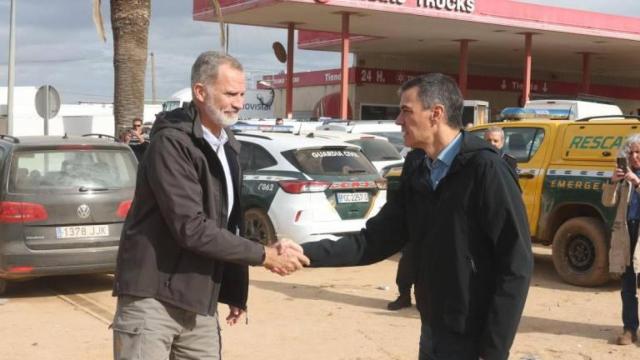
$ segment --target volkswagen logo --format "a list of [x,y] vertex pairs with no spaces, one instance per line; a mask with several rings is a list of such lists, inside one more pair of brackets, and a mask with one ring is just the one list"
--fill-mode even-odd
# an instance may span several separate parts
[[77,209],[77,214],[79,218],[85,219],[89,217],[91,213],[91,211],[88,205],[84,204],[81,204]]

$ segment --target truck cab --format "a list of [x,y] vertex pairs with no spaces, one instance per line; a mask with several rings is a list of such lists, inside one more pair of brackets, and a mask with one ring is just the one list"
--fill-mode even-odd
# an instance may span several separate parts
[[[505,144],[503,150],[517,159],[519,179],[529,222],[532,241],[552,246],[552,255],[555,268],[562,279],[571,284],[585,286],[598,286],[609,280],[608,265],[609,238],[616,209],[604,207],[601,202],[602,185],[609,180],[616,165],[615,160],[626,136],[640,131],[640,118],[619,115],[615,116],[579,120],[523,119],[490,124],[502,128],[505,134]],[[488,125],[482,125],[472,129],[471,134],[482,136]]]

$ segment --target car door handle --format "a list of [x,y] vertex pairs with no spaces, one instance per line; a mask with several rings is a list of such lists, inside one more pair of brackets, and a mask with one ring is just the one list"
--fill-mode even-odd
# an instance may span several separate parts
[[517,175],[519,176],[519,178],[531,179],[534,178],[534,174],[528,173],[521,173]]

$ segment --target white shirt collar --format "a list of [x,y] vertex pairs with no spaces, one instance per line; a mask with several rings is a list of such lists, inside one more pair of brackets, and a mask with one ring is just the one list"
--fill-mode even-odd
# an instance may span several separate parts
[[218,151],[218,148],[228,142],[228,137],[225,130],[223,129],[221,130],[220,135],[221,136],[217,137],[207,128],[203,125],[202,126],[203,132],[203,136],[211,145],[215,147],[214,151],[215,150]]

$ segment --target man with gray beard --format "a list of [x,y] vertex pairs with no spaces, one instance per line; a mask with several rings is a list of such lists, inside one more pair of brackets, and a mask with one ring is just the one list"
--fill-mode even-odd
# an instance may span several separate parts
[[[235,123],[244,104],[245,78],[241,64],[231,56],[215,52],[205,52],[198,57],[192,68],[191,83],[193,101],[182,108],[159,114],[152,129],[153,139],[139,168],[135,196],[121,234],[113,294],[118,297],[117,308],[113,324],[114,359],[220,359],[220,331],[217,308],[218,301],[229,305],[228,324],[236,324],[246,310],[248,287],[248,265],[261,265],[275,273],[285,275],[309,263],[296,243],[282,242],[271,248],[241,237],[239,231],[242,218],[239,194],[242,177],[239,166],[239,144],[227,127]],[[278,250],[284,243],[295,251],[285,253]]]

